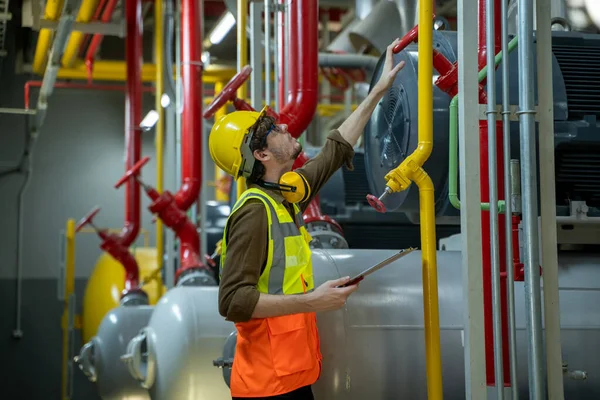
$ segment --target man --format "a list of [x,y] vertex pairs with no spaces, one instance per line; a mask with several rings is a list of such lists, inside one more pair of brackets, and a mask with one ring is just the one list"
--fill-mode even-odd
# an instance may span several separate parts
[[[313,198],[336,170],[344,164],[352,169],[353,149],[375,107],[390,87],[404,63],[393,66],[392,48],[397,44],[398,39],[387,48],[385,64],[381,77],[368,96],[339,128],[331,132],[319,154],[300,168],[290,173],[294,162],[303,148],[287,131],[287,126],[279,124],[265,113],[241,111],[228,114],[215,123],[209,139],[210,154],[216,164],[235,178],[246,176],[248,187],[233,208],[226,224],[222,244],[219,313],[236,324],[238,335],[230,385],[232,398],[313,399],[311,385],[318,379],[321,369],[321,357],[315,313],[342,308],[349,295],[357,289],[357,285],[340,288],[350,277],[326,282],[314,290],[310,248],[308,244],[311,239],[303,224],[302,213]],[[294,185],[310,194],[296,203],[291,204],[281,178],[290,175],[298,181]]]

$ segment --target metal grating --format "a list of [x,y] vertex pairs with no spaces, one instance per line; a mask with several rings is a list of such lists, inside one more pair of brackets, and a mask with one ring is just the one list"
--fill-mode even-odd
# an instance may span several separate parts
[[556,176],[557,202],[560,204],[567,204],[568,200],[586,201],[589,206],[596,207],[600,207],[600,144],[589,144],[579,145],[569,144],[568,147],[558,146],[556,153]]
[[560,39],[560,43],[553,43],[553,51],[564,77],[566,88],[568,104],[569,120],[581,120],[585,116],[594,115],[600,119],[600,96],[597,95],[600,91],[600,40],[574,40],[567,42]]
[[345,205],[363,204],[368,205],[366,197],[369,193],[369,187],[365,167],[364,154],[361,152],[356,152],[353,162],[354,170],[350,171],[345,167],[342,168],[345,191]]

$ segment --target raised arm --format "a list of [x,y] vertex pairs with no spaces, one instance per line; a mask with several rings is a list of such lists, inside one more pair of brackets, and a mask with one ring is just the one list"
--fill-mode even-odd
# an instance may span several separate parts
[[392,50],[395,45],[400,41],[397,39],[387,47],[385,64],[380,78],[369,94],[357,108],[342,124],[338,129],[343,138],[352,146],[355,146],[374,110],[378,103],[392,85],[394,80],[398,73],[405,65],[403,61],[394,66]]

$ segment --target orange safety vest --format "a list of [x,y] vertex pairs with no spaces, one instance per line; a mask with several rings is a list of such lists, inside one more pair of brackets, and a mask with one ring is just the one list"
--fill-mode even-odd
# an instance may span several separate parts
[[[231,396],[236,397],[266,397],[284,394],[316,382],[320,375],[322,356],[320,350],[319,338],[315,312],[257,319],[235,324],[238,332],[236,347],[230,382]],[[309,243],[312,239],[305,227],[300,209],[294,204],[295,222],[283,204],[278,203],[260,189],[248,189],[242,195],[232,210],[231,215],[249,199],[260,199],[266,207],[269,224],[269,234],[267,263],[259,279],[257,289],[262,293],[282,295],[294,295],[314,291],[311,254]],[[226,245],[227,225],[222,240],[221,272],[226,258]]]

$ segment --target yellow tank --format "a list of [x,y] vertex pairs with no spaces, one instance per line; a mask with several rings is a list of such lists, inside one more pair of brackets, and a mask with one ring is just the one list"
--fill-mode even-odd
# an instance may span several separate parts
[[[82,334],[84,343],[88,342],[96,333],[99,326],[106,313],[119,305],[120,297],[125,285],[125,272],[122,265],[107,253],[103,253],[99,258],[87,283],[84,294],[82,316]],[[145,281],[157,269],[157,261],[156,248],[148,248],[138,247],[133,251],[140,270],[140,281]],[[148,294],[150,304],[154,305],[166,291],[166,288],[159,279],[153,279],[141,288]]]

